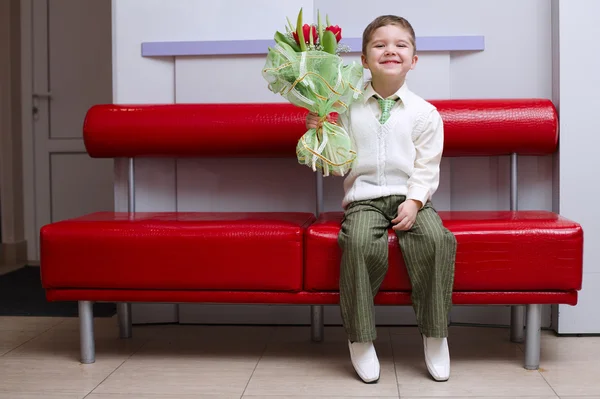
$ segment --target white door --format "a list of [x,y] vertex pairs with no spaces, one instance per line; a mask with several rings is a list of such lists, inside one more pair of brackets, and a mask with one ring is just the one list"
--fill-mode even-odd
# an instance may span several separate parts
[[38,259],[38,232],[42,225],[95,211],[110,211],[114,209],[113,182],[113,161],[109,159],[92,159],[86,154],[82,136],[82,128],[85,115],[90,106],[100,103],[110,103],[112,99],[112,73],[111,0],[24,0],[22,10],[25,18],[31,12],[31,39],[32,111],[31,139],[24,152],[33,151],[31,171],[28,176],[34,180],[27,182],[34,190],[33,200],[29,199],[34,216],[29,216],[28,235],[29,259]]

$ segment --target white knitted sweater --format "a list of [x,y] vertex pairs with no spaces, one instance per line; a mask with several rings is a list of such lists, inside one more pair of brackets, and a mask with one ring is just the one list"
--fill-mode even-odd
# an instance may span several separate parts
[[408,199],[416,199],[424,205],[437,189],[439,184],[439,169],[443,148],[443,123],[437,109],[431,104],[409,90],[405,83],[395,94],[400,98],[392,109],[389,119],[382,125],[379,121],[379,106],[373,95],[377,95],[369,83],[364,90],[364,99],[354,102],[348,111],[340,115],[339,122],[349,133],[357,153],[352,169],[344,181],[345,194],[341,205],[345,208],[353,201],[372,199],[393,195],[406,195]]

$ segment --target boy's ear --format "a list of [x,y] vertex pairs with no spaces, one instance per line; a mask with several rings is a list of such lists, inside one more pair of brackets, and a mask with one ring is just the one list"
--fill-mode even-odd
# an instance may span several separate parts
[[418,55],[414,55],[412,61],[411,66],[411,70],[414,69],[418,61]]
[[368,69],[368,66],[366,56],[363,54],[361,54],[361,62],[363,67]]

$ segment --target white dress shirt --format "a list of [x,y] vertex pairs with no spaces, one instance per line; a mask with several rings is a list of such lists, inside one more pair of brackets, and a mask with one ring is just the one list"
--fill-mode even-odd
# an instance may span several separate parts
[[369,82],[364,89],[364,97],[353,103],[348,111],[340,115],[338,122],[349,134],[357,154],[351,170],[344,182],[344,196],[342,205],[345,209],[351,202],[379,198],[392,195],[404,195],[409,199],[415,199],[425,204],[439,187],[439,168],[442,156],[444,135],[442,119],[434,106],[408,89],[406,83],[393,95],[399,98],[391,110],[389,119],[383,124],[378,121],[381,114],[378,102],[373,96],[379,96]]

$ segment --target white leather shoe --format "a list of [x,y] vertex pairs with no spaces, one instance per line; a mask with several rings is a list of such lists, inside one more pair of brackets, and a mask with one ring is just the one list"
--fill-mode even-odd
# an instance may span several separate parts
[[378,381],[380,376],[380,366],[374,346],[372,342],[357,342],[351,343],[349,340],[348,343],[352,364],[357,373],[362,380],[367,383],[370,383]]
[[450,371],[450,358],[447,338],[432,338],[423,336],[425,360],[427,368],[431,376],[437,381],[446,381],[449,379]]

